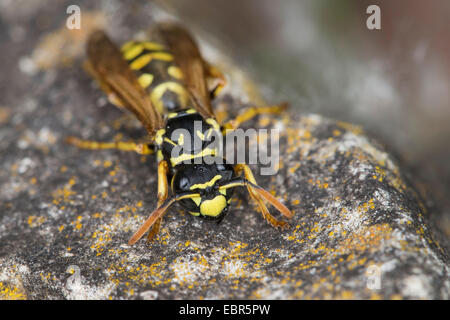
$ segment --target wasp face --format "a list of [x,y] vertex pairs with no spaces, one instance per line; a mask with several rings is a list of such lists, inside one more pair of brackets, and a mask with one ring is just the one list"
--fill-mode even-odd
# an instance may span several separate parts
[[188,191],[198,192],[201,196],[188,199],[180,200],[180,203],[193,215],[212,220],[222,220],[228,209],[228,203],[231,197],[232,189],[219,190],[219,185],[229,180],[235,176],[234,171],[232,166],[227,164],[197,164],[195,165],[180,165],[172,179],[172,191],[174,194]]

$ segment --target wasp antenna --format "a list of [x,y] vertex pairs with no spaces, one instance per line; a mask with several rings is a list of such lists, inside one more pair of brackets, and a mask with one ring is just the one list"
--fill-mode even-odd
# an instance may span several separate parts
[[248,184],[259,194],[286,217],[291,218],[293,217],[293,213],[275,197],[267,191],[260,187],[251,183]]
[[200,196],[198,193],[183,193],[166,200],[163,204],[150,214],[146,221],[142,224],[138,231],[131,237],[128,243],[130,245],[132,245],[142,238],[142,237],[156,221],[158,219],[162,216],[171,204],[182,199],[195,197]]
[[128,243],[130,245],[132,245],[136,243],[155,222],[158,218],[160,218],[167,209],[173,202],[173,200],[168,203],[158,208],[153,212],[150,215],[147,219],[141,226],[137,232],[131,237]]
[[219,187],[219,189],[226,189],[241,186],[247,186],[251,188],[259,194],[286,217],[291,218],[293,217],[293,213],[284,205],[280,201],[267,191],[261,187],[251,182],[246,179],[240,177],[232,180],[227,183]]

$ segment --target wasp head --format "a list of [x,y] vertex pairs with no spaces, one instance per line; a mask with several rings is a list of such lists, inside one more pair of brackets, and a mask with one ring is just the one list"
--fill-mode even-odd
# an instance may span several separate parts
[[212,163],[214,164],[186,164],[180,165],[172,179],[171,185],[173,194],[190,191],[196,192],[201,196],[180,200],[180,203],[193,215],[207,219],[221,221],[227,212],[229,201],[231,197],[231,189],[225,190],[218,189],[220,185],[235,177],[234,171],[232,166],[227,164]]

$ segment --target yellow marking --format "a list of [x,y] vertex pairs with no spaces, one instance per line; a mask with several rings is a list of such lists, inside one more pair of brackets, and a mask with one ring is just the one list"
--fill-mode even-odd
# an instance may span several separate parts
[[200,212],[202,215],[215,217],[219,215],[227,205],[226,199],[223,195],[219,195],[214,198],[210,200],[205,200],[201,203],[200,208]]
[[146,50],[154,51],[157,50],[163,50],[164,48],[161,44],[153,42],[146,41],[141,43]]
[[124,51],[123,55],[126,60],[130,60],[135,58],[136,57],[140,54],[141,54],[144,49],[144,48],[141,44],[137,44],[130,47],[125,50]]
[[198,216],[201,214],[198,212],[193,212],[189,211],[190,214],[194,216]]
[[213,128],[209,128],[207,131],[206,140],[209,140],[210,136],[211,138],[212,132],[215,130]]
[[179,80],[183,78],[184,75],[183,74],[180,68],[178,68],[178,67],[173,65],[168,68],[168,74],[174,78]]
[[139,70],[141,69],[149,63],[153,59],[165,61],[171,61],[173,60],[173,56],[171,54],[163,52],[154,52],[152,53],[148,53],[141,56],[135,60],[130,64],[130,68],[134,70]]
[[197,112],[195,109],[191,108],[187,110],[186,109],[185,113],[190,114],[198,113]]
[[178,140],[178,145],[183,145],[184,143],[184,136],[181,132]]
[[164,157],[161,150],[158,150],[157,153],[157,162],[159,162],[163,160],[164,158]]
[[141,86],[145,89],[146,88],[152,83],[154,76],[151,74],[145,73],[140,76],[139,75],[138,81]]
[[226,196],[226,189],[219,189],[219,191],[222,195]]
[[172,146],[177,146],[177,144],[176,144],[171,140],[169,138],[165,137],[164,140],[165,142],[169,142],[167,143],[174,145]]
[[151,53],[152,58],[157,60],[168,61],[172,61],[173,59],[174,58],[172,54],[165,52],[153,52],[155,53]]
[[170,161],[171,161],[172,166],[175,166],[180,163],[186,160],[195,159],[193,158],[208,156],[214,156],[216,151],[215,149],[207,148],[205,148],[200,152],[196,154],[186,154],[184,153],[177,157],[171,157]]
[[136,43],[135,41],[130,41],[126,42],[126,43],[122,45],[121,50],[122,52],[126,51]]
[[206,119],[206,123],[210,124],[215,130],[220,130],[220,126],[218,124],[215,119],[211,118],[207,118],[209,119]]
[[190,187],[190,190],[193,190],[198,188],[201,189],[206,189],[204,188],[213,186],[216,181],[222,178],[222,176],[221,175],[217,175],[210,180],[210,181],[200,184],[195,184]]
[[175,112],[171,112],[173,113],[170,113],[166,116],[170,119],[175,117],[180,113]]
[[189,96],[184,86],[180,84],[175,82],[170,81],[166,82],[160,84],[153,89],[150,96],[152,103],[159,112],[162,113],[164,112],[164,107],[162,99],[163,96],[166,91],[169,90],[177,94],[181,104],[181,107],[184,107],[188,104]]
[[201,197],[194,197],[192,198],[191,199],[197,204],[195,205],[199,206],[201,202]]
[[165,133],[166,132],[165,129],[159,129],[156,133],[155,138],[155,142],[159,145],[161,145],[163,142],[163,136]]
[[205,140],[205,136],[201,131],[197,130],[196,133],[199,138],[203,141]]

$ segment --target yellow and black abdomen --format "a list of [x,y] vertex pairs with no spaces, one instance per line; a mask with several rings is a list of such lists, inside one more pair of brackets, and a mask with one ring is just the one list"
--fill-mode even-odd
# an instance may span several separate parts
[[180,69],[175,65],[173,55],[165,49],[165,47],[159,43],[146,41],[131,41],[124,44],[121,49],[124,58],[129,64],[131,69],[137,73],[138,80],[141,86],[149,93],[151,101],[154,106],[161,114],[188,107],[189,99],[189,95],[182,81],[183,75]]

